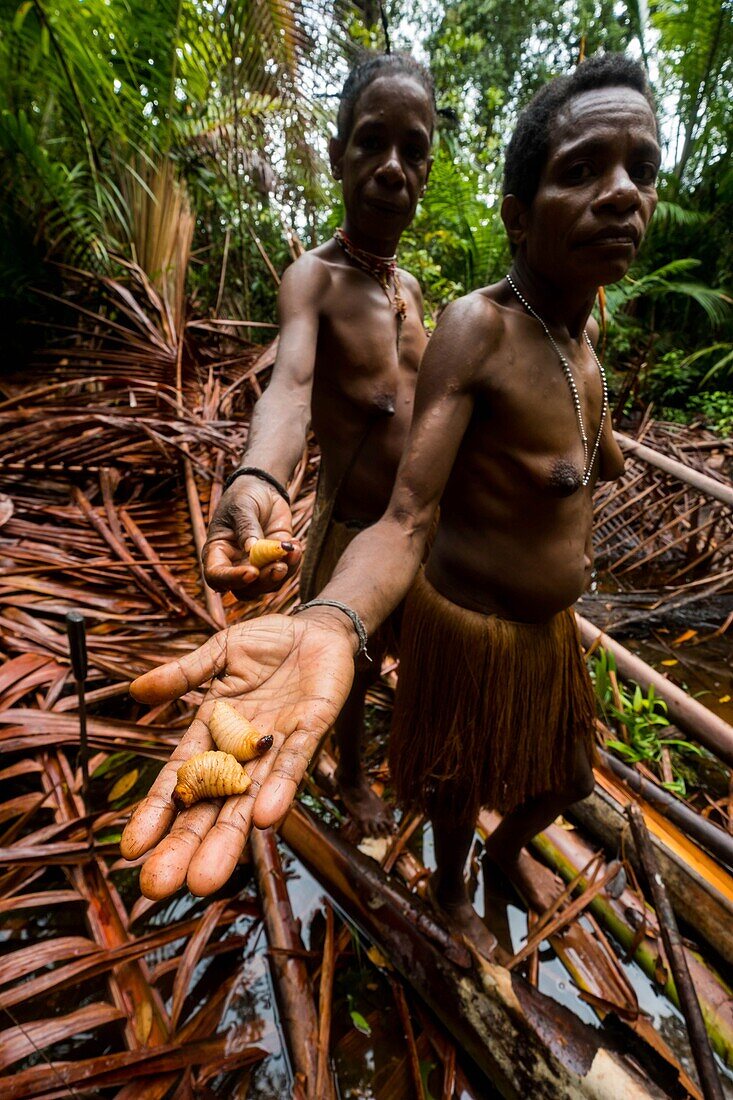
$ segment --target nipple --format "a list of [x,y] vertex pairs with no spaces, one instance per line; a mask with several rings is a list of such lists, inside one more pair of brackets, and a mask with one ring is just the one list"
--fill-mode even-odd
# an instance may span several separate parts
[[564,460],[558,460],[554,465],[553,469],[550,476],[550,485],[561,497],[570,496],[581,488],[582,484],[582,479],[577,469],[571,462]]
[[382,393],[374,396],[373,403],[376,411],[386,416],[395,416],[395,400],[393,394]]

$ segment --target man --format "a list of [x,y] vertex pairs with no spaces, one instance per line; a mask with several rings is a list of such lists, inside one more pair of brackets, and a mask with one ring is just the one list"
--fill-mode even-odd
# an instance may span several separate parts
[[[301,553],[297,544],[282,561],[259,570],[243,556],[256,538],[292,539],[292,522],[285,485],[302,454],[310,422],[319,441],[321,458],[316,504],[308,534],[300,581],[301,600],[308,600],[327,584],[344,549],[359,531],[379,519],[387,505],[410,423],[418,365],[426,344],[421,290],[414,277],[396,268],[394,256],[401,234],[410,223],[429,176],[434,115],[433,85],[427,69],[403,54],[367,54],[350,73],[341,96],[336,137],[330,143],[331,170],[343,189],[344,225],[331,240],[304,255],[286,271],[279,294],[280,342],[271,383],[255,408],[242,466],[233,473],[211,523],[202,559],[208,584],[246,599],[279,586],[296,565]],[[374,795],[360,762],[366,691],[378,675],[390,634],[382,629],[372,640],[372,662],[359,661],[350,695],[334,725],[338,754],[337,779],[342,799],[360,831],[370,836],[388,833],[393,822],[386,806]]]
[[[423,358],[411,430],[387,513],[350,545],[322,596],[341,606],[311,605],[295,620],[272,617],[218,636],[180,664],[149,672],[133,688],[137,697],[157,702],[217,674],[197,720],[173,756],[179,760],[209,745],[205,723],[215,696],[241,696],[240,708],[277,739],[271,757],[253,767],[253,793],[227,802],[212,829],[216,808],[194,807],[153,856],[144,888],[157,897],[183,882],[183,861],[173,858],[182,827],[195,831],[187,852],[189,885],[214,889],[223,882],[222,852],[230,871],[253,816],[259,828],[274,823],[285,813],[331,716],[345,698],[353,653],[412,586],[403,624],[402,664],[390,759],[400,796],[427,809],[434,822],[437,868],[431,883],[432,898],[487,955],[494,945],[467,896],[462,872],[479,804],[495,804],[506,816],[488,844],[489,854],[510,873],[532,907],[544,906],[557,889],[548,872],[538,891],[524,843],[590,788],[593,700],[570,610],[589,578],[593,485],[598,478],[618,478],[624,463],[611,431],[604,377],[592,346],[596,328],[590,318],[597,287],[622,278],[635,256],[654,210],[660,153],[653,105],[642,69],[620,54],[584,61],[572,75],[550,82],[521,115],[507,154],[502,214],[514,261],[507,278],[448,307]],[[172,759],[126,830],[122,850],[132,858],[162,839],[172,817],[168,802],[176,765]],[[441,522],[423,574],[417,576],[429,526],[438,502]]]

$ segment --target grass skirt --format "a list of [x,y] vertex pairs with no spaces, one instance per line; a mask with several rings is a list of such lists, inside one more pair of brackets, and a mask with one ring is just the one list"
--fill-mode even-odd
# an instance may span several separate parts
[[582,744],[592,759],[595,702],[572,610],[563,611],[545,623],[519,623],[461,608],[439,594],[429,583],[421,570],[406,601],[401,628],[399,678],[390,743],[390,769],[397,794],[402,803],[461,822],[474,821],[482,805],[506,813],[541,793],[570,790]]

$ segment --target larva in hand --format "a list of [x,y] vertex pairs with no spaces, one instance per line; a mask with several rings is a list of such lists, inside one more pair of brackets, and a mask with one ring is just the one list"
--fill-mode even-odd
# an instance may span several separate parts
[[216,700],[209,721],[209,730],[218,749],[235,757],[237,761],[244,762],[254,759],[268,750],[274,744],[272,735],[263,735],[242,715],[225,700]]
[[218,751],[207,751],[193,756],[178,769],[176,786],[173,792],[173,800],[179,808],[187,808],[204,799],[222,797],[246,793],[252,781],[239,762],[229,753]]
[[269,539],[260,539],[253,543],[249,550],[249,563],[259,568],[282,559],[295,547],[292,542]]

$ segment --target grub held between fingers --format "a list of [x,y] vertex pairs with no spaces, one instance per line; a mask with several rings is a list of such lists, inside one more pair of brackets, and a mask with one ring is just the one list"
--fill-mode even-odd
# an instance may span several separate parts
[[282,560],[293,547],[292,543],[269,539],[261,539],[253,543],[249,551],[249,563],[258,568]]
[[272,735],[262,735],[248,720],[226,701],[218,700],[215,704],[209,720],[209,731],[218,749],[233,756],[238,761],[243,763],[256,758],[268,750],[274,744]]
[[245,793],[251,784],[251,780],[237,760],[229,753],[218,751],[206,751],[190,758],[178,769],[176,786],[173,792],[173,800],[179,809],[188,808],[200,801],[207,799],[231,796]]

